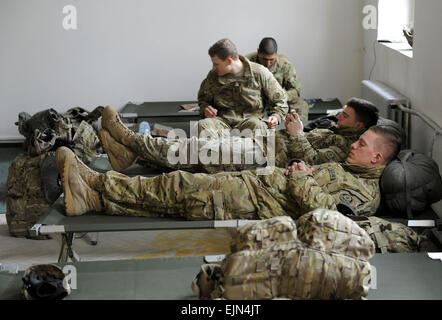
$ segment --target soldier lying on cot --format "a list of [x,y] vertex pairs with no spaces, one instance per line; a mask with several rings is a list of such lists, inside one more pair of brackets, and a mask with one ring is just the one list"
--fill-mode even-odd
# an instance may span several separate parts
[[[369,129],[353,144],[345,163],[326,163],[310,167],[303,162],[294,163],[286,169],[276,168],[269,174],[260,174],[256,171],[226,172],[214,174],[193,173],[177,171],[151,178],[139,176],[131,178],[112,170],[101,174],[90,169],[85,165],[66,147],[58,148],[56,155],[57,168],[61,176],[64,192],[64,200],[67,215],[80,215],[90,211],[102,211],[112,215],[143,216],[160,216],[183,217],[190,220],[235,219],[265,219],[276,216],[287,215],[296,218],[307,212],[319,208],[336,210],[338,204],[345,204],[352,208],[357,215],[371,216],[375,213],[379,205],[380,200],[379,179],[385,167],[395,156],[399,147],[399,138],[387,128],[374,126]],[[106,129],[112,131],[122,124],[116,117],[107,120]],[[124,135],[114,137],[120,141],[128,138]]]
[[[267,158],[267,165],[285,168],[290,164],[292,159],[302,160],[310,165],[332,162],[344,162],[350,150],[351,144],[359,139],[360,135],[369,127],[376,124],[378,120],[377,108],[371,103],[363,99],[351,98],[343,110],[338,116],[336,127],[330,129],[316,129],[307,133],[303,133],[303,125],[295,111],[289,114],[285,121],[286,130],[277,131],[275,135],[250,137],[230,136],[223,136],[217,139],[207,139],[196,136],[189,138],[169,139],[160,137],[154,138],[148,135],[137,134],[124,126],[115,110],[109,106],[104,109],[102,119],[101,141],[114,170],[121,171],[136,162],[146,166],[169,170],[185,170],[191,172],[215,173],[222,171],[235,171],[255,169],[265,163],[259,163],[258,159]],[[121,125],[110,127],[107,123],[111,119],[116,119]],[[270,164],[269,159],[275,162]]]

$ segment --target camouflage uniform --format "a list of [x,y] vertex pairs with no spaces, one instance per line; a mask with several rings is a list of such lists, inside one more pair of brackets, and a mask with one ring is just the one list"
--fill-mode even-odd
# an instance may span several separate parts
[[203,81],[198,93],[198,103],[200,107],[200,112],[203,117],[204,112],[208,105],[218,110],[217,118],[206,118],[199,121],[199,133],[203,130],[207,130],[214,136],[224,135],[221,129],[226,129],[237,128],[241,131],[245,129],[249,129],[253,130],[257,129],[267,131],[267,123],[262,121],[265,115],[264,103],[263,99],[266,98],[270,106],[270,115],[276,117],[281,124],[288,111],[287,100],[287,96],[285,92],[269,71],[264,67],[258,64],[254,63],[243,57],[239,56],[244,66],[244,73],[240,76],[229,74],[222,76],[218,76],[215,70],[211,70]]
[[330,162],[344,162],[350,152],[351,146],[367,129],[363,129],[348,127],[344,127],[340,128],[334,127],[330,129],[315,129],[307,133],[302,133],[291,136],[285,131],[279,131],[276,135],[276,149],[278,152],[276,157],[278,161],[288,163],[294,159],[303,160],[306,164],[313,165]]
[[[265,166],[267,164],[254,161],[250,163],[246,162],[247,156],[252,155],[257,159],[256,155],[268,156],[268,138],[250,140],[248,145],[245,138],[235,137],[221,137],[217,140],[201,139],[194,137],[187,139],[177,139],[153,138],[147,135],[137,135],[130,148],[140,157],[139,163],[146,166],[169,170],[185,170],[191,172],[215,173],[221,171],[230,171],[251,170],[261,165]],[[357,140],[364,130],[353,128],[335,128],[331,129],[315,129],[308,133],[291,136],[285,130],[277,131],[275,135],[275,167],[286,168],[292,159],[300,159],[310,165],[314,165],[329,162],[344,162],[348,155],[351,144]],[[223,164],[222,151],[217,158],[217,163],[204,163],[201,154],[207,154],[206,150],[223,150],[224,146],[229,150],[231,160]],[[170,163],[168,156],[172,147],[186,155],[179,163]],[[232,161],[238,157],[241,159],[240,163]],[[195,161],[191,161],[191,156],[197,157]]]
[[[290,108],[295,110],[300,116],[301,120],[306,121],[308,120],[308,114],[309,110],[308,105],[304,100],[300,98],[301,90],[301,84],[299,79],[293,66],[284,55],[277,54],[275,61],[269,69],[279,83],[286,92],[287,94],[287,102]],[[258,55],[257,52],[245,56],[252,62],[259,63]]]
[[153,138],[147,135],[137,135],[130,148],[139,156],[137,163],[146,167],[169,171],[172,170],[183,170],[196,173],[200,172],[209,173],[216,173],[222,171],[236,171],[256,169],[258,167],[267,165],[265,159],[260,163],[260,157],[265,157],[268,152],[264,149],[267,145],[267,138],[261,139],[255,139],[232,136],[222,136],[217,139],[199,139],[195,137],[188,139],[170,139],[159,137]]
[[190,220],[262,219],[285,215],[295,218],[316,208],[325,208],[336,210],[337,204],[344,203],[350,206],[360,215],[374,215],[380,203],[379,178],[385,166],[371,168],[348,164],[329,163],[316,166],[313,173],[298,171],[286,177],[285,169],[275,168],[273,173],[266,175],[258,175],[256,171],[247,171],[211,174],[198,173],[194,174],[183,171],[176,171],[151,178],[138,176],[131,178],[111,170],[100,176],[97,191],[100,192],[104,211],[110,215],[148,216],[152,217],[165,216],[182,217]]

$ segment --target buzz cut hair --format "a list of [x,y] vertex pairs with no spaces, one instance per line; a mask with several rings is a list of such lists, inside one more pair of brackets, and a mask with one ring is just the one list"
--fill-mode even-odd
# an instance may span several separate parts
[[277,53],[278,48],[277,43],[275,39],[270,37],[266,37],[261,40],[261,41],[258,48],[258,53],[263,54],[269,55]]
[[387,127],[379,126],[376,125],[369,128],[372,131],[377,134],[380,138],[377,139],[376,143],[376,147],[383,155],[385,160],[385,164],[387,164],[393,160],[397,155],[400,150],[401,146],[401,137],[393,130]]
[[367,129],[377,124],[379,116],[379,112],[377,107],[371,102],[367,100],[362,99],[353,97],[347,101],[346,105],[352,108],[355,112],[355,116],[357,121],[362,122],[365,128]]
[[236,47],[234,43],[230,40],[225,38],[218,41],[209,48],[208,52],[209,56],[213,58],[215,56],[222,60],[227,60],[225,59],[231,58],[235,60],[239,58],[238,52]]

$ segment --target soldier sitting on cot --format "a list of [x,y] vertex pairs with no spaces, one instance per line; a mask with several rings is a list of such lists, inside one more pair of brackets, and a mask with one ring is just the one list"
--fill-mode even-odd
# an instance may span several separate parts
[[[122,171],[137,161],[141,164],[150,167],[154,167],[164,170],[185,170],[191,172],[215,173],[221,171],[235,171],[256,169],[260,164],[255,161],[224,162],[220,159],[208,163],[203,161],[204,152],[199,152],[217,145],[221,150],[227,148],[233,159],[236,155],[240,157],[262,151],[265,157],[270,157],[269,153],[273,153],[276,167],[285,168],[289,165],[292,159],[298,159],[312,165],[328,162],[344,162],[349,152],[351,144],[356,141],[365,130],[376,123],[378,119],[377,108],[371,103],[362,99],[352,98],[347,103],[343,111],[337,116],[338,120],[336,126],[330,129],[315,129],[307,133],[302,132],[302,123],[294,110],[287,117],[285,121],[286,130],[277,130],[274,136],[264,136],[261,140],[255,139],[246,144],[246,138],[230,136],[221,137],[216,140],[197,137],[174,139],[169,139],[161,137],[154,138],[148,135],[142,135],[134,132],[124,126],[115,110],[109,106],[104,109],[102,119],[102,128],[100,135],[103,146],[108,156],[113,169],[117,171]],[[188,153],[179,161],[171,161],[170,154],[172,150],[183,150]],[[109,131],[108,121],[117,121],[121,124]],[[191,161],[191,152],[196,157],[196,161]],[[266,142],[273,137],[274,141]],[[236,148],[239,144],[240,148]]]
[[294,68],[288,59],[283,55],[278,53],[278,46],[276,40],[269,37],[267,37],[262,39],[256,52],[245,56],[252,62],[258,63],[268,68],[278,82],[287,93],[287,100],[290,110],[295,110],[302,121],[307,121],[309,109],[308,105],[304,100],[300,98],[301,90],[301,84]]
[[[200,114],[206,118],[199,121],[198,126],[199,132],[205,131],[215,137],[223,135],[230,130],[236,128],[241,131],[245,129],[258,130],[264,133],[269,129],[275,129],[288,113],[287,96],[284,90],[269,70],[260,64],[251,62],[246,58],[238,54],[236,46],[229,39],[222,39],[215,43],[208,52],[213,63],[213,67],[201,84],[198,94],[198,103],[200,107]],[[264,98],[269,107],[270,116],[267,121],[264,120],[265,116]]]
[[[179,217],[191,220],[262,219],[285,215],[296,218],[317,208],[336,210],[338,204],[344,204],[352,208],[355,214],[369,216],[375,214],[380,202],[379,179],[386,165],[397,153],[400,141],[397,135],[387,128],[374,126],[369,129],[353,144],[345,163],[327,163],[310,167],[303,162],[294,163],[288,169],[276,168],[267,174],[258,171],[224,172],[215,174],[191,173],[180,170],[154,177],[129,177],[115,171],[111,171],[101,174],[92,170],[81,162],[70,149],[63,147],[56,151],[56,161],[63,185],[66,215],[80,215],[91,211],[104,212],[111,215],[139,216],[156,217],[160,216]],[[111,131],[122,132],[120,121],[108,120],[107,129]]]

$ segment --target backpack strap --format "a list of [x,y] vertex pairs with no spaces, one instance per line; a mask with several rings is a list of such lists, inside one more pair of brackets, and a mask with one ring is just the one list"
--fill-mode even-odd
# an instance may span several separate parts
[[413,216],[411,208],[411,192],[409,186],[409,165],[406,161],[413,155],[413,151],[409,150],[405,154],[402,158],[400,158],[401,163],[404,169],[404,174],[405,194],[406,207],[408,219],[413,219]]
[[374,224],[370,229],[370,230],[369,234],[373,234],[376,240],[377,245],[380,250],[382,254],[384,254],[388,253],[389,240],[388,239],[384,234],[382,228],[380,224]]
[[91,123],[97,121],[101,116],[104,109],[105,108],[101,106],[97,106],[92,112],[90,112],[85,109],[81,107],[78,107],[72,108],[65,112],[64,115],[79,122],[84,121]]

